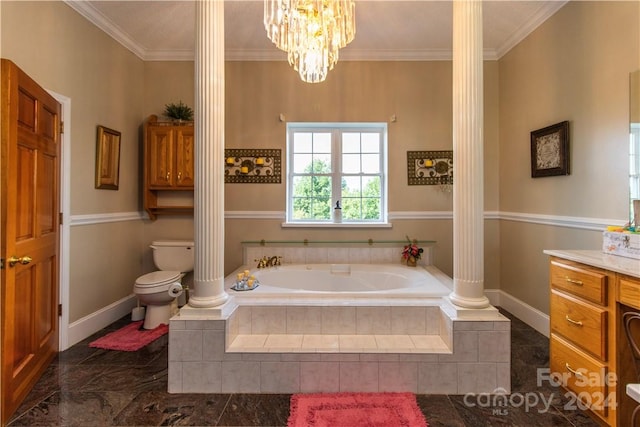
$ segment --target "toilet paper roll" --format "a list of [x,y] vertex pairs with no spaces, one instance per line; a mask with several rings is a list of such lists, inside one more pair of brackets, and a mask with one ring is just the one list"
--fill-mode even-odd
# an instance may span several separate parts
[[132,310],[131,319],[132,321],[136,321],[143,320],[145,317],[145,307],[134,307]]
[[183,291],[182,285],[179,283],[175,283],[171,284],[168,290],[169,295],[172,297],[177,297],[181,295]]

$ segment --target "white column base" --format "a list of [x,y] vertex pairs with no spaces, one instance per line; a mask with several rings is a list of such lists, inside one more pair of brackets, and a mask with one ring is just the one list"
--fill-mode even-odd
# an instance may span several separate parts
[[230,297],[223,303],[213,307],[197,307],[191,305],[191,298],[189,303],[181,308],[179,314],[172,319],[175,320],[216,320],[227,319],[234,311],[237,307],[234,297]]
[[480,309],[489,307],[490,303],[489,299],[485,296],[475,298],[465,297],[459,295],[454,292],[452,292],[449,296],[450,301],[455,305],[463,308]]
[[229,298],[228,294],[224,293],[221,295],[210,297],[204,297],[194,296],[190,298],[187,305],[196,308],[213,308],[221,305],[225,303]]
[[443,312],[447,314],[452,319],[458,321],[504,321],[505,317],[500,312],[497,308],[492,305],[480,308],[470,307],[463,307],[456,305],[449,299],[444,299],[443,304],[440,306]]

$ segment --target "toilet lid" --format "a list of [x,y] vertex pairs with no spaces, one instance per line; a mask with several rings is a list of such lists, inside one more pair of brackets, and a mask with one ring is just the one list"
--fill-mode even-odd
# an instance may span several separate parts
[[159,286],[165,284],[174,282],[180,280],[182,273],[178,271],[155,271],[144,275],[140,277],[136,280],[136,285],[141,286]]

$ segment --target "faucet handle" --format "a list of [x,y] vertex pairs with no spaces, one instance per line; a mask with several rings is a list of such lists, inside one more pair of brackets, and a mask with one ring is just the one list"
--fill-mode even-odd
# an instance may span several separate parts
[[264,257],[260,259],[253,259],[255,260],[253,261],[258,263],[257,266],[258,269],[263,268],[266,266],[266,257]]
[[282,256],[277,256],[276,258],[275,265],[277,265],[277,266],[281,265],[281,262]]

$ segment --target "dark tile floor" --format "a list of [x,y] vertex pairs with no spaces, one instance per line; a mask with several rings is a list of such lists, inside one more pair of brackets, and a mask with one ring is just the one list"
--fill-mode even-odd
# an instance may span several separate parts
[[[89,348],[88,343],[109,331],[118,329],[130,321],[126,317],[58,355],[13,417],[8,426],[156,426],[179,425],[212,426],[286,426],[289,413],[289,395],[213,394],[167,394],[167,353],[168,339],[166,335],[137,352],[108,351]],[[548,339],[508,313],[502,312],[511,318],[512,346],[512,392],[504,406],[499,402],[483,401],[478,396],[448,395],[417,395],[417,401],[431,427],[476,426],[598,426],[583,411],[570,409],[572,402],[561,389],[554,388],[546,383],[541,386],[536,385],[537,369],[548,366]]]

